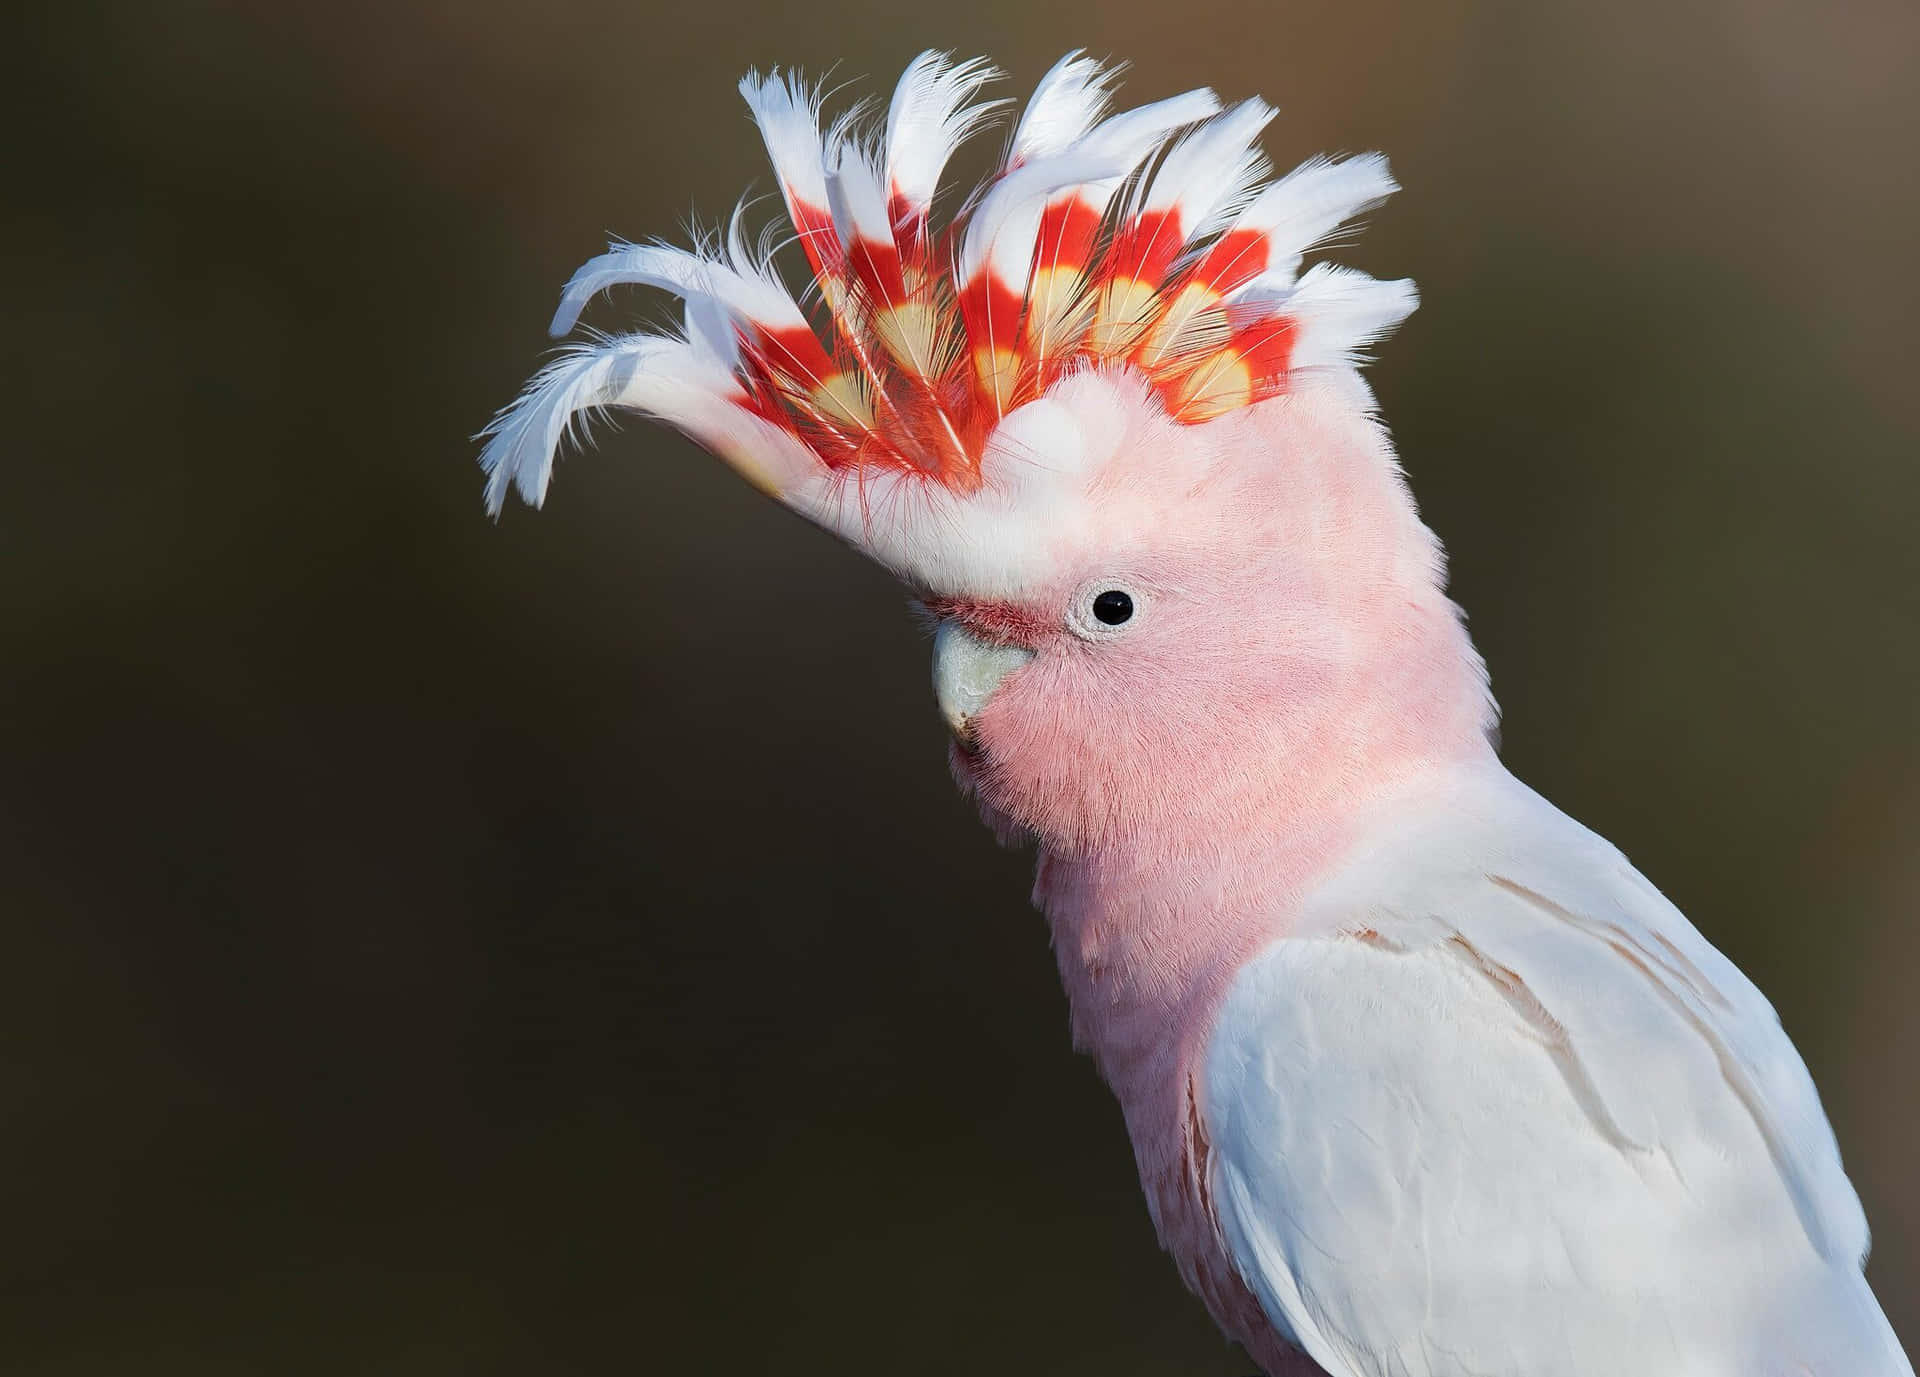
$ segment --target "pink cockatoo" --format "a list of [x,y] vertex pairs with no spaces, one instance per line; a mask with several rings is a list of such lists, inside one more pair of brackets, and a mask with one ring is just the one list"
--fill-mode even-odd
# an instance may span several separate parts
[[988,122],[988,65],[927,54],[910,65],[882,119],[820,123],[818,94],[792,75],[749,76],[741,87],[766,141],[817,295],[794,296],[740,222],[698,249],[619,244],[573,277],[553,325],[562,334],[603,288],[642,283],[685,300],[684,330],[596,338],[561,355],[488,430],[486,502],[544,499],[555,452],[581,412],[629,407],[678,427],[777,499],[893,571],[935,619],[934,680],[958,779],[1001,835],[1037,844],[1036,900],[1049,921],[1077,1038],[1119,1097],[1158,1235],[1214,1319],[1269,1372],[1364,1377],[1911,1377],[1913,1370],[1863,1277],[1868,1230],[1809,1075],[1766,1000],[1618,851],[1515,780],[1496,759],[1488,684],[1357,367],[1361,352],[1414,309],[1413,287],[1303,260],[1328,235],[1396,190],[1380,156],[1315,160],[1272,182],[1257,142],[1273,111],[1256,98],[1225,107],[1203,90],[1110,116],[1114,71],[1075,53],[1049,71],[1013,129],[1002,168],[938,229],[931,208],[950,152]]

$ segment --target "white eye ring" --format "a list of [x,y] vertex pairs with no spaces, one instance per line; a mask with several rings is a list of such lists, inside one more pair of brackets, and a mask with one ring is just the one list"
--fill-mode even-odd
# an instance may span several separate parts
[[1068,608],[1066,625],[1077,637],[1092,642],[1110,641],[1128,632],[1141,621],[1149,601],[1136,586],[1125,580],[1105,578],[1089,582],[1076,593]]

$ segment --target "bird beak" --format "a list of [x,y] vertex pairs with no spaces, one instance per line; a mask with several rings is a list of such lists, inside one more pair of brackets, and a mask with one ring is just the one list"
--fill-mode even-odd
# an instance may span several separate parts
[[1020,646],[991,643],[978,639],[952,618],[940,620],[935,631],[933,657],[933,683],[940,710],[953,734],[964,746],[974,746],[973,725],[1006,676],[1033,658],[1033,652]]

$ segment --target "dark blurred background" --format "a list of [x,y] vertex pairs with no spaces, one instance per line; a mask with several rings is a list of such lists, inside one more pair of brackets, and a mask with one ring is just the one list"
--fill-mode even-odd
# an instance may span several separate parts
[[0,1367],[10,1374],[1037,1373],[1116,1377],[1244,1373],[1155,1248],[1117,1112],[1068,1038],[1026,855],[997,850],[949,786],[921,637],[888,581],[670,435],[631,423],[563,466],[547,511],[483,519],[471,435],[539,362],[556,289],[610,235],[668,234],[768,180],[733,81],[775,61],[889,84],[922,46],[991,54],[1024,90],[1070,45],[1133,59],[1132,100],[1204,84],[1283,105],[1268,148],[1283,167],[1318,149],[1387,149],[1406,188],[1344,260],[1420,282],[1425,304],[1372,373],[1506,709],[1506,757],[1518,773],[1622,845],[1771,996],[1815,1071],[1876,1230],[1875,1284],[1910,1346],[1920,1343],[1919,937],[1920,419],[1912,332],[1920,309],[1920,13],[1909,0],[1407,3],[818,4],[408,3],[60,5],[15,14],[5,229],[11,490],[2,513],[0,932]]

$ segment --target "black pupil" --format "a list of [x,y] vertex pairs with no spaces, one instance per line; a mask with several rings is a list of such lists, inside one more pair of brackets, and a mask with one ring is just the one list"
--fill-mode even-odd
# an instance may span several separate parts
[[1105,625],[1119,625],[1129,620],[1134,610],[1131,597],[1123,591],[1109,590],[1098,595],[1093,602],[1093,611],[1096,618]]

